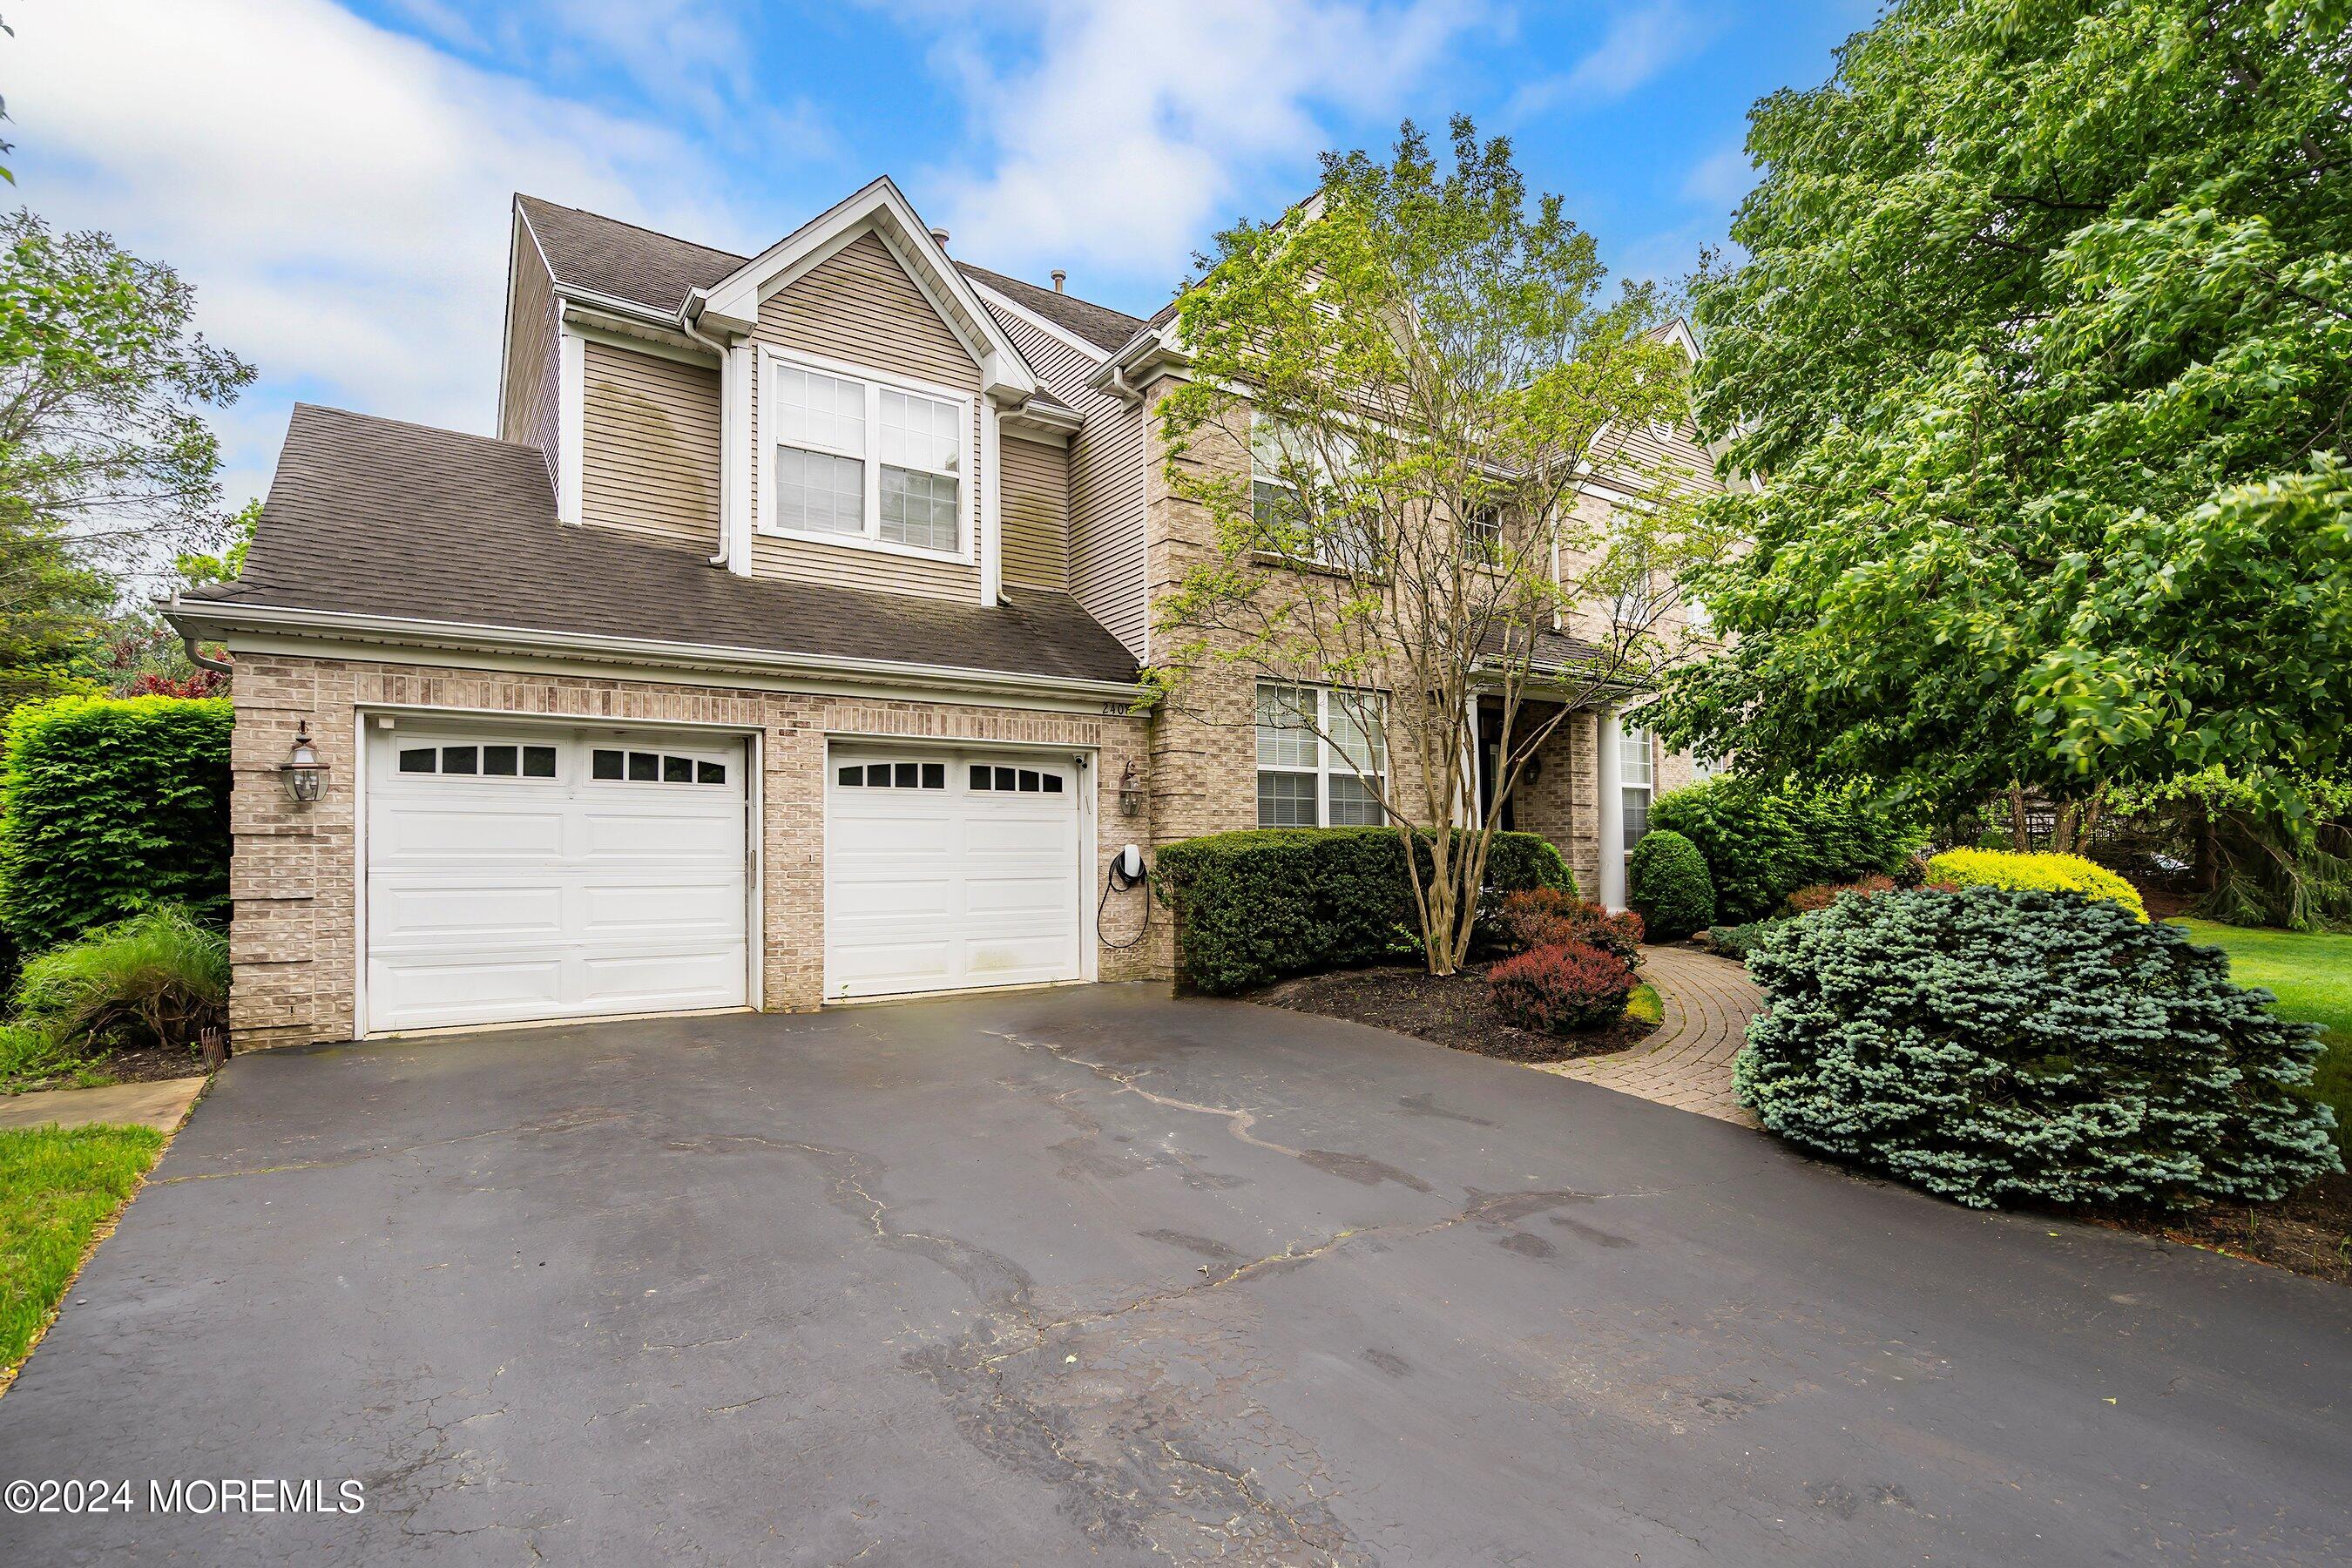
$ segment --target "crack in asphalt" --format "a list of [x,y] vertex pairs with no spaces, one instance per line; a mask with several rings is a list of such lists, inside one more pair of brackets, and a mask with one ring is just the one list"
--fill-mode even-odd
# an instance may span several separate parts
[[292,1162],[287,1163],[215,1172],[189,1173],[153,1180],[147,1184],[157,1186],[308,1171],[343,1168],[426,1151],[504,1137],[574,1131],[622,1121],[621,1113],[600,1108],[469,1133],[368,1151],[337,1158]]

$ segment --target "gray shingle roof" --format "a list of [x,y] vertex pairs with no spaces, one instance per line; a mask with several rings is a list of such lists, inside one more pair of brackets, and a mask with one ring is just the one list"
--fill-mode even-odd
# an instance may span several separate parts
[[236,582],[188,591],[185,601],[324,611],[499,627],[1082,679],[1132,681],[1135,660],[1067,595],[1009,589],[999,607],[740,576],[707,563],[703,552],[612,530],[559,523],[544,456],[534,447],[308,405],[298,405],[243,574]]
[[709,288],[741,266],[747,258],[595,214],[520,195],[516,197],[558,282],[675,313],[691,288]]
[[960,270],[1085,341],[1108,352],[1122,347],[1147,325],[1143,321],[1111,309],[959,260],[955,263]]

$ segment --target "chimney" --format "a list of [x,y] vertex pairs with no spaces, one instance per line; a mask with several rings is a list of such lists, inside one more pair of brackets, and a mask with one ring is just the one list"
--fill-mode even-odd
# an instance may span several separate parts
[[1057,293],[1063,292],[1066,278],[1066,270],[1055,268],[1050,273],[1054,291]]
[[947,247],[950,237],[949,230],[940,227],[932,227],[929,231],[930,236],[938,246],[943,250]]

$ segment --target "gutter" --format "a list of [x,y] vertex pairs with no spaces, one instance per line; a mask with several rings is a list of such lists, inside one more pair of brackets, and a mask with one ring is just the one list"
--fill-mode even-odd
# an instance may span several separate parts
[[[722,395],[732,372],[726,344],[701,332],[695,324],[705,298],[700,289],[689,289],[676,315],[676,324],[689,340],[713,351],[720,361]],[[719,551],[706,559],[711,566],[725,567],[730,565],[733,542],[733,510],[729,494],[733,463],[725,449],[726,409],[722,405],[722,476]]]
[[176,592],[162,612],[184,638],[194,638],[204,628],[362,637],[388,646],[449,646],[483,651],[587,656],[649,667],[709,672],[721,670],[880,684],[899,683],[940,687],[955,692],[1055,696],[1132,703],[1143,690],[1139,683],[629,637],[294,608],[225,601],[187,601]]

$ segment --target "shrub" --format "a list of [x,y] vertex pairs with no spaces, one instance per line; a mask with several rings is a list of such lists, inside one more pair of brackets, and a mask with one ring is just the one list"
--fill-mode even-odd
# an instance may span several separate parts
[[112,1039],[193,1047],[201,1029],[224,1025],[230,974],[226,938],[176,907],[163,907],[93,931],[78,942],[53,949],[26,963],[14,997],[22,1019],[57,1043]]
[[1622,1016],[1637,983],[1633,966],[1622,959],[1582,942],[1538,948],[1494,965],[1488,975],[1496,1007],[1511,1024],[1552,1035],[1597,1026]]
[[1580,900],[1570,892],[1545,886],[1503,895],[1496,922],[1500,945],[1513,954],[1542,947],[1583,942],[1630,963],[1637,963],[1644,929],[1640,916],[1631,911],[1613,915],[1599,905]]
[[1895,889],[1896,882],[1893,877],[1874,874],[1853,882],[1842,884],[1818,884],[1796,889],[1787,896],[1784,906],[1792,913],[1801,914],[1825,908],[1841,895],[1851,892],[1865,897]]
[[1927,876],[1932,881],[1952,887],[1984,886],[2017,889],[2034,889],[2078,892],[2088,898],[2107,900],[2126,907],[2141,922],[2149,919],[2139,892],[2123,878],[2084,858],[2069,854],[2030,853],[1961,847],[1935,856],[1927,864]]
[[68,698],[18,708],[9,721],[0,778],[0,921],[26,956],[146,909],[175,903],[206,923],[226,923],[231,706],[227,700]]
[[1760,942],[1772,932],[1789,922],[1789,917],[1777,917],[1738,925],[1716,924],[1708,930],[1708,943],[1712,950],[1720,955],[1743,963]]
[[[1394,952],[1398,929],[1419,930],[1400,838],[1392,827],[1251,829],[1184,840],[1163,847],[1157,857],[1154,886],[1176,913],[1183,973],[1190,984],[1210,994],[1232,994],[1293,974],[1371,963]],[[1574,889],[1573,879],[1556,848],[1534,834],[1497,834],[1487,866],[1487,885],[1506,891],[1536,887]],[[1420,848],[1425,875],[1429,853],[1425,839]]]
[[1713,923],[1716,908],[1715,891],[1707,865],[1692,841],[1678,832],[1662,829],[1645,833],[1632,851],[1627,868],[1629,902],[1642,918],[1645,929],[1655,940],[1677,941]]
[[2273,1016],[2268,993],[2232,985],[2221,952],[2191,945],[2181,928],[2144,923],[2118,904],[2073,893],[1975,887],[1951,893],[1925,888],[1844,900],[1778,928],[1758,945],[1748,964],[1769,1001],[1751,1022],[1735,1069],[1738,1096],[1780,1136],[1860,1162],[1975,1207],[2032,1198],[2061,1203],[2134,1202],[2172,1206],[2206,1197],[2271,1200],[2341,1164],[2329,1136],[2334,1115],[2306,1093],[2317,1049],[2314,1026]]
[[1678,833],[1693,841],[1710,871],[1716,897],[1716,920],[1735,925],[1775,914],[1789,892],[1807,885],[1851,882],[1871,874],[1901,876],[1906,860],[1925,845],[1925,833],[1908,810],[1875,799],[1861,785],[1841,788],[1764,787],[1736,776],[1723,776],[1662,795],[1652,807],[1648,826]]

